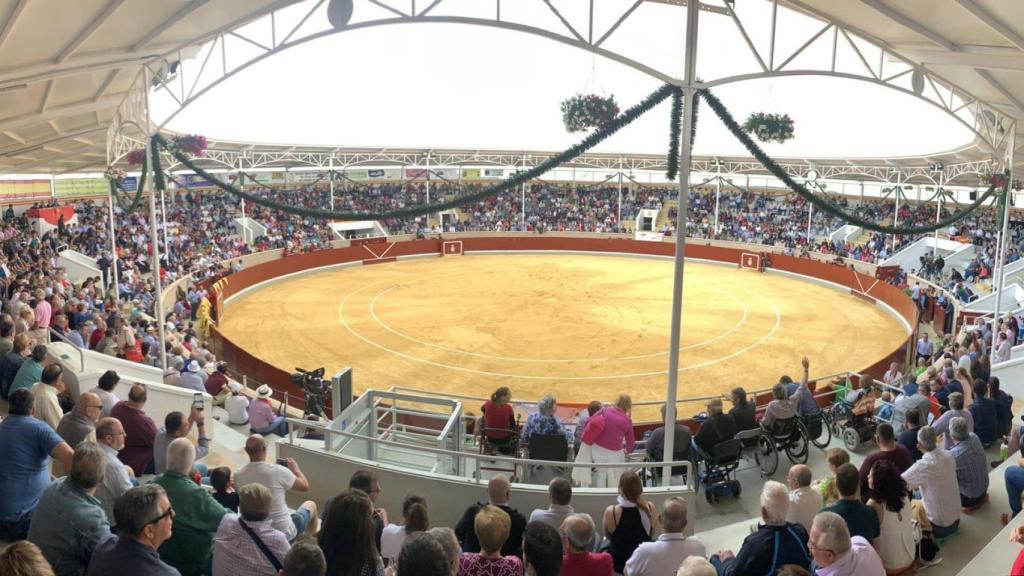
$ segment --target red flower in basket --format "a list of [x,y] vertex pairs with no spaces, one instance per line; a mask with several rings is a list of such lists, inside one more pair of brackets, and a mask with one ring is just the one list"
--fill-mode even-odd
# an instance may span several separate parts
[[125,160],[128,164],[133,165],[140,165],[144,163],[146,158],[146,151],[143,147],[139,149],[136,149],[130,152],[125,156]]
[[1004,174],[998,173],[1000,174],[994,174],[990,177],[989,182],[994,188],[999,189],[1003,188],[1006,184],[1007,180]]
[[202,156],[208,146],[208,141],[203,135],[182,135],[174,138],[173,141],[176,147],[182,152],[191,156]]

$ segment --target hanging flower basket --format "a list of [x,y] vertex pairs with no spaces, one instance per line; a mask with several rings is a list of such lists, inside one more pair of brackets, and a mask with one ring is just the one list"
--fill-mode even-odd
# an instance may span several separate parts
[[177,147],[179,151],[194,157],[199,157],[203,156],[208,146],[208,142],[205,136],[199,135],[180,135],[172,139],[173,145]]
[[128,153],[125,157],[125,161],[130,165],[134,166],[138,165],[142,165],[145,161],[146,155],[146,151],[143,147],[139,149],[136,149]]
[[772,142],[783,143],[794,137],[794,121],[787,115],[760,113],[752,113],[747,119],[743,126],[744,130],[754,135],[762,142]]
[[112,167],[108,167],[104,173],[104,177],[108,180],[118,183],[122,182],[126,176],[126,172],[120,169]]
[[603,128],[618,116],[620,110],[613,96],[601,96],[594,94],[577,94],[561,102],[561,108],[564,126],[568,132],[573,133],[587,130],[593,128]]

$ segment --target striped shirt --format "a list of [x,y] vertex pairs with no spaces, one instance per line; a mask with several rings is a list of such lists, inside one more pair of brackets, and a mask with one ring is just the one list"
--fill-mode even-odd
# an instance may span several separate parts
[[954,457],[956,464],[956,472],[960,494],[969,498],[977,498],[986,493],[989,485],[988,466],[985,452],[980,440],[973,432],[968,439],[952,447],[949,451]]

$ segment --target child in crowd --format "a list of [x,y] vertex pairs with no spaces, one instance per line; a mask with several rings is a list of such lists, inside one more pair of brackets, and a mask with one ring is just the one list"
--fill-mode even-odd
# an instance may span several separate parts
[[826,456],[830,471],[830,476],[819,481],[813,486],[821,493],[823,500],[823,506],[827,507],[839,500],[839,494],[835,482],[836,470],[842,465],[850,462],[849,454],[844,448],[833,447],[826,450]]
[[231,469],[227,465],[210,470],[209,476],[211,485],[214,489],[213,498],[219,503],[233,512],[237,513],[239,505],[239,497],[234,488],[233,478]]

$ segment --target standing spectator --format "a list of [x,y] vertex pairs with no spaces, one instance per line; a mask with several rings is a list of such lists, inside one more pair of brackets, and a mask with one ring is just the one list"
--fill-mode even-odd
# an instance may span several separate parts
[[178,570],[165,563],[157,551],[171,537],[175,516],[175,511],[163,488],[156,484],[148,484],[128,491],[117,500],[114,511],[118,534],[106,537],[94,550],[85,576],[106,576],[112,574],[126,574],[152,576],[181,576]]
[[30,542],[23,540],[9,545],[0,555],[0,574],[12,576],[55,576],[53,569],[44,557],[38,547]]
[[96,431],[97,442],[105,457],[103,480],[97,488],[95,496],[99,501],[112,527],[116,526],[114,512],[115,503],[118,498],[138,483],[131,468],[123,464],[118,458],[118,452],[125,446],[125,434],[122,424],[116,418],[106,417],[97,422]]
[[229,383],[230,395],[224,400],[224,407],[228,414],[229,424],[234,425],[246,425],[249,421],[249,399],[243,394],[241,385],[234,382]]
[[[672,461],[685,461],[690,460],[690,448],[692,440],[692,433],[690,429],[677,421],[674,427],[674,440]],[[645,452],[648,460],[656,462],[664,461],[665,429],[663,425],[656,428],[652,433],[645,446]],[[672,467],[672,475],[684,475],[686,470],[685,466]],[[662,468],[657,467],[653,469],[656,478],[661,478]],[[662,423],[665,418],[666,405],[662,405],[660,410]]]
[[559,434],[566,436],[567,441],[571,440],[571,436],[566,430],[556,415],[557,406],[556,399],[550,395],[545,395],[538,401],[537,411],[529,415],[521,433],[521,441],[523,445],[529,445],[530,437],[534,434],[550,435]]
[[253,434],[268,435],[273,433],[283,437],[288,434],[288,426],[284,416],[274,412],[271,403],[271,388],[264,384],[257,389],[257,397],[249,407],[249,413],[250,429]]
[[950,431],[953,438],[954,445],[949,451],[955,460],[957,481],[960,494],[961,512],[966,514],[972,512],[982,506],[988,499],[987,491],[989,484],[987,461],[984,449],[978,437],[969,431],[965,419],[957,417],[950,422]]
[[[614,463],[625,462],[625,454],[633,452],[635,440],[632,421],[630,415],[632,405],[631,396],[620,393],[614,406],[609,406],[602,411],[604,426],[591,447],[592,462],[597,463]],[[620,476],[623,472],[623,468],[598,468],[596,487],[608,487],[618,485]]]
[[100,399],[97,395],[90,393],[83,393],[79,397],[73,410],[62,417],[56,429],[57,433],[74,449],[80,443],[84,441],[96,442],[95,426],[102,413],[102,404]]
[[933,351],[933,346],[929,339],[928,333],[923,331],[921,333],[921,338],[917,341],[916,348],[916,358],[918,361],[923,360],[926,362],[930,362]]
[[[563,548],[560,535],[557,529],[543,522],[530,522],[524,532],[524,543],[523,547],[526,576],[559,576],[563,554]],[[447,576],[447,572],[441,572],[438,576]]]
[[404,500],[402,508],[403,525],[389,524],[383,529],[380,549],[382,558],[393,563],[398,557],[402,549],[403,542],[413,533],[426,531],[430,528],[428,514],[427,503],[424,498],[416,495],[408,495]]
[[859,576],[880,575],[885,573],[882,561],[873,547],[862,537],[850,534],[844,521],[838,514],[823,511],[816,516],[813,523],[808,544],[814,559],[817,574],[824,576]]
[[880,523],[875,510],[862,503],[858,493],[859,487],[859,474],[857,468],[850,464],[846,464],[837,469],[836,482],[840,497],[840,501],[823,510],[835,513],[842,517],[848,527],[849,533],[863,538],[877,548],[879,547]]
[[467,576],[520,576],[523,572],[522,561],[518,555],[503,556],[501,552],[510,536],[512,524],[510,517],[504,510],[492,505],[486,505],[479,510],[474,519],[474,531],[481,548],[479,553],[465,552],[460,556],[460,574]]
[[650,542],[657,529],[657,512],[653,503],[643,498],[643,487],[638,475],[630,469],[620,477],[618,502],[606,508],[603,515],[604,536],[609,540],[609,552],[612,556],[615,573],[621,573],[628,559],[642,542]]
[[905,415],[905,426],[903,430],[899,435],[897,441],[910,455],[912,463],[918,461],[922,455],[920,451],[917,447],[917,434],[921,427],[920,414],[915,410],[908,410]]
[[892,362],[889,369],[883,374],[883,380],[887,385],[895,387],[902,387],[904,380],[904,375],[899,371],[899,362]]
[[641,543],[636,549],[626,563],[624,573],[630,576],[658,576],[671,573],[677,569],[687,557],[693,556],[706,557],[705,545],[696,537],[686,537],[684,533],[688,522],[686,501],[677,497],[667,498],[659,520],[664,532],[655,541]]
[[488,484],[488,502],[479,502],[472,505],[467,509],[455,527],[455,533],[459,540],[463,551],[470,553],[478,552],[482,549],[474,528],[475,524],[475,519],[479,510],[488,505],[499,508],[505,512],[510,519],[510,533],[501,550],[502,556],[521,556],[522,534],[525,528],[526,522],[525,517],[510,505],[511,493],[511,486],[507,477],[500,474],[493,477]]
[[587,514],[571,514],[564,520],[560,530],[564,552],[561,568],[560,576],[611,576],[613,572],[613,558],[606,552],[592,552],[590,547],[596,530],[592,518]]
[[290,547],[286,535],[271,526],[269,518],[272,496],[268,488],[258,483],[251,483],[239,489],[240,514],[225,514],[221,520],[213,540],[213,576],[276,576]]
[[818,491],[811,488],[812,476],[811,469],[805,465],[799,464],[791,467],[787,475],[786,484],[790,491],[789,496],[790,502],[786,520],[791,523],[798,524],[808,530],[814,516],[823,506],[823,500],[821,495]]
[[47,349],[45,345],[38,344],[32,347],[30,357],[25,360],[18,369],[16,374],[13,378],[10,389],[10,393],[18,389],[30,389],[33,385],[41,379],[43,372],[43,363],[46,358]]
[[970,411],[974,424],[974,431],[986,449],[994,443],[997,439],[998,414],[996,404],[992,399],[987,397],[988,386],[982,379],[976,379],[971,386],[974,400],[970,407]]
[[318,542],[326,561],[328,576],[384,576],[384,566],[374,543],[373,526],[371,520],[372,504],[366,494],[359,490],[347,489],[332,499],[324,520],[324,524],[319,534]]
[[56,430],[64,413],[60,405],[59,395],[66,390],[63,380],[63,368],[58,362],[47,366],[43,369],[40,382],[36,382],[31,388],[34,399],[34,416]]
[[32,514],[50,481],[50,460],[51,456],[60,463],[64,470],[71,470],[73,450],[47,425],[31,416],[33,409],[33,397],[29,390],[22,389],[10,394],[9,416],[0,422],[0,462],[4,462],[0,469],[0,526],[0,539],[10,541],[24,539],[27,535]]
[[874,510],[880,520],[880,536],[877,550],[888,573],[904,573],[914,564],[916,556],[916,545],[912,515],[909,503],[909,490],[898,469],[892,462],[880,461],[874,465],[869,473],[869,493],[868,506]]
[[738,576],[748,574],[771,574],[778,567],[788,564],[795,564],[804,568],[809,567],[811,559],[808,552],[808,534],[801,525],[786,522],[789,502],[788,492],[783,484],[773,481],[766,481],[761,494],[761,517],[764,523],[758,526],[757,531],[746,537],[738,554],[734,555],[731,551],[722,551],[712,556],[710,560],[720,574]]
[[176,438],[167,447],[167,471],[154,479],[153,483],[163,487],[176,514],[173,534],[160,548],[160,557],[181,572],[182,576],[198,576],[211,573],[213,538],[223,517],[230,512],[219,504],[204,488],[194,482],[189,475],[194,465],[195,448],[187,438]]
[[285,534],[289,541],[293,541],[298,535],[308,530],[313,533],[315,524],[313,520],[317,515],[316,505],[311,501],[305,501],[294,511],[290,510],[286,503],[286,492],[290,490],[297,492],[308,492],[310,488],[308,481],[295,461],[291,458],[287,459],[287,467],[266,462],[267,450],[265,439],[259,435],[252,435],[246,440],[245,449],[250,461],[235,473],[235,485],[240,488],[250,483],[258,483],[267,487],[273,496],[270,514],[272,526]]
[[103,479],[105,464],[104,454],[94,442],[83,442],[75,449],[69,475],[54,482],[45,490],[33,515],[27,539],[37,545],[58,576],[78,576],[86,570],[95,548],[104,537],[110,533],[110,525],[99,502],[95,497],[96,490]]
[[410,536],[402,547],[400,553],[400,560],[394,572],[395,576],[448,576],[450,568],[446,561],[443,548],[439,541],[428,534],[418,533]]
[[[154,457],[154,470],[156,474],[162,474],[167,468],[166,460],[167,456],[167,448],[174,439],[187,437],[191,430],[193,423],[197,426],[198,438],[194,460],[203,459],[209,452],[209,439],[206,435],[205,426],[205,416],[202,410],[193,406],[187,420],[180,411],[168,412],[165,418],[165,426],[159,429],[154,439],[153,449]],[[201,476],[206,476],[207,469],[205,465],[197,463],[196,467]]]
[[861,495],[864,499],[868,493],[868,476],[875,463],[882,461],[888,461],[893,463],[901,473],[907,470],[913,463],[911,455],[903,445],[897,443],[892,426],[887,423],[882,423],[877,426],[874,438],[879,450],[870,454],[866,457],[859,470]]
[[96,394],[101,398],[102,406],[102,416],[105,417],[109,416],[113,408],[119,400],[114,393],[114,390],[121,379],[115,370],[108,370],[98,379],[98,385],[89,391]]
[[918,434],[918,441],[923,454],[922,458],[901,475],[912,488],[919,486],[922,494],[922,500],[913,500],[912,505],[914,517],[924,533],[933,533],[935,538],[943,538],[956,532],[960,523],[959,490],[957,484],[955,460],[949,452],[937,446],[937,437],[933,428],[923,426]]
[[944,439],[944,446],[947,450],[951,448],[953,444],[951,435],[948,428],[951,420],[955,417],[962,417],[967,422],[969,432],[973,432],[974,427],[973,418],[968,410],[964,410],[964,398],[962,393],[954,392],[948,396],[949,409],[933,422],[931,426],[935,429],[937,433],[942,435]]
[[157,429],[155,422],[145,413],[143,409],[147,400],[147,390],[144,384],[136,383],[130,389],[127,401],[118,402],[111,411],[111,415],[122,423],[126,435],[124,447],[119,454],[121,461],[131,467],[136,477],[153,472],[153,447]]

